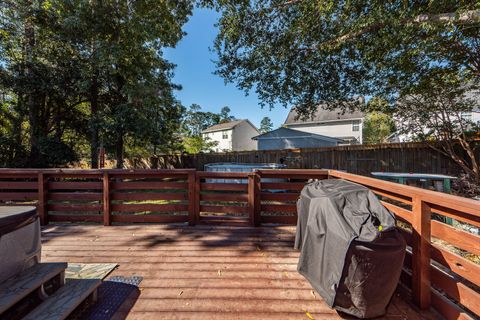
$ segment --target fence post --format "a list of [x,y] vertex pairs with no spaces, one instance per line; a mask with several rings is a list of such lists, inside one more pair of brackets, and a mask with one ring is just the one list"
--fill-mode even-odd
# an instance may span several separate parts
[[37,179],[38,185],[38,200],[37,209],[40,220],[41,225],[46,225],[49,223],[48,218],[48,207],[47,209],[48,201],[47,197],[48,187],[48,178],[44,176],[46,175],[44,173],[40,172]]
[[196,208],[197,208],[196,204],[197,200],[196,190],[197,186],[196,181],[196,171],[192,171],[188,173],[188,204],[189,220],[188,222],[191,226],[196,224],[196,219],[197,213]]
[[430,264],[431,218],[431,208],[418,196],[413,196],[412,212],[413,214],[412,227],[413,231],[412,256],[412,297],[416,305],[421,309],[429,309],[431,302]]
[[104,172],[103,175],[103,220],[104,226],[110,226],[111,224],[111,218],[110,197],[110,178],[107,172]]

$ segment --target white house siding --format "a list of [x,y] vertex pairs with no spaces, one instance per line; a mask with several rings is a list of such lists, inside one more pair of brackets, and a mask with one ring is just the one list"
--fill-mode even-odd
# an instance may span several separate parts
[[232,150],[235,151],[240,151],[257,150],[257,141],[251,139],[259,134],[258,130],[252,127],[248,122],[244,121],[244,122],[240,123],[234,127],[233,131]]
[[[211,141],[215,141],[219,143],[212,149],[216,152],[227,151],[231,151],[232,149],[232,134],[233,130],[232,129],[228,129],[226,130],[219,131],[204,133],[203,135],[203,139],[208,138],[210,142]],[[224,139],[224,134],[228,138]]]
[[[362,133],[363,125],[363,119],[349,119],[347,120],[331,121],[320,123],[293,124],[285,125],[286,127],[297,130],[311,133],[323,135],[331,137],[340,138],[354,137],[360,144],[363,143],[363,137]],[[358,123],[358,131],[354,131],[353,128],[354,123]]]

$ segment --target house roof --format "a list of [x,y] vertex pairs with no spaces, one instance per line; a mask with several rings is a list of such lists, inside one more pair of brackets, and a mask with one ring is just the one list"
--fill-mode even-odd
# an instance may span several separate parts
[[267,139],[290,138],[301,138],[299,137],[305,138],[336,142],[342,142],[343,140],[339,138],[331,137],[323,135],[306,132],[285,127],[281,127],[279,128],[260,135],[251,138],[255,140],[262,139]]
[[202,131],[202,133],[215,132],[217,131],[230,130],[232,129],[241,123],[246,122],[256,130],[258,131],[258,129],[247,119],[238,119],[240,120],[235,120],[230,122],[222,123],[214,125]]
[[321,104],[317,106],[317,110],[310,118],[304,119],[298,118],[298,114],[294,106],[290,111],[285,122],[286,125],[298,124],[313,123],[319,123],[324,122],[344,120],[355,119],[361,119],[366,115],[362,112],[357,110],[351,112],[338,108],[331,110],[326,110],[326,104]]

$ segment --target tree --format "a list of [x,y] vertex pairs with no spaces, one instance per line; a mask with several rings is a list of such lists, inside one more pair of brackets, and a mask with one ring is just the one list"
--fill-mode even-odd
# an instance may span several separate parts
[[189,109],[183,121],[184,130],[188,136],[201,136],[201,132],[209,127],[214,125],[220,123],[221,119],[221,115],[216,113],[208,112],[201,111],[201,106],[197,104],[192,104]]
[[190,137],[185,137],[184,140],[184,148],[186,152],[192,154],[196,154],[202,152],[206,152],[212,150],[215,146],[219,145],[217,141],[209,141],[209,138],[205,139],[200,136],[192,136]]
[[399,125],[399,132],[410,135],[413,139],[426,142],[434,149],[455,161],[465,172],[468,180],[473,181],[476,186],[480,186],[480,160],[476,156],[479,145],[475,138],[480,130],[478,123],[473,123],[467,116],[474,108],[478,108],[478,100],[480,93],[475,90],[475,85],[463,85],[455,84],[455,79],[446,78],[442,76],[431,79],[422,85],[432,87],[425,91],[433,94],[414,95],[408,96],[401,100],[393,111],[396,117],[402,120]]
[[264,117],[261,121],[260,126],[259,132],[264,133],[271,131],[273,127],[273,124],[270,118],[268,117]]
[[235,117],[230,115],[231,110],[228,106],[224,106],[221,110],[219,116],[220,116],[220,120],[219,123],[224,123],[231,122],[231,121],[235,120]]
[[476,1],[467,1],[425,2],[345,1],[272,0],[239,1],[229,0],[205,1],[204,5],[214,6],[222,15],[218,23],[219,33],[215,42],[215,49],[218,53],[217,74],[246,91],[255,90],[264,105],[272,106],[276,103],[296,106],[300,115],[312,114],[320,102],[348,101],[357,96],[378,96],[392,103],[400,96],[420,90],[418,84],[421,79],[426,79],[439,70],[447,73],[460,75],[467,80],[480,77],[480,57],[477,41],[480,35],[480,10]]
[[[28,166],[62,165],[84,154],[84,142],[89,141],[92,167],[96,167],[98,146],[101,140],[107,147],[107,151],[116,155],[118,166],[122,165],[125,150],[137,150],[141,147],[127,144],[142,144],[144,150],[174,147],[174,132],[178,131],[181,117],[181,109],[172,92],[180,87],[172,83],[174,66],[163,58],[162,49],[167,46],[173,47],[183,36],[182,27],[191,13],[193,4],[190,0],[170,1],[115,1],[5,0],[0,3],[0,87],[10,98],[3,117],[10,117],[7,135],[10,141],[21,141],[29,153]],[[61,164],[58,157],[52,158],[54,152],[64,158]],[[19,152],[10,149],[10,159]]]
[[363,129],[363,142],[366,144],[372,144],[385,143],[388,136],[395,132],[395,124],[391,116],[387,114],[380,112],[373,111],[367,114],[364,120]]
[[[296,106],[298,114],[303,117],[313,114],[320,102],[325,102],[328,109],[336,107],[343,101],[350,101],[357,96],[372,96],[386,101],[391,109],[398,107],[396,101],[411,96],[423,97],[425,101],[437,98],[446,101],[452,100],[449,91],[458,92],[466,83],[478,88],[480,81],[480,8],[477,1],[426,1],[422,2],[394,1],[354,1],[264,0],[245,1],[223,0],[204,0],[202,4],[214,7],[222,13],[218,23],[219,31],[214,47],[218,54],[217,73],[247,92],[254,89],[264,105],[272,107],[277,103]],[[448,90],[437,91],[436,86],[427,85],[430,80],[438,78],[448,85]],[[472,168],[463,167],[467,174],[473,174]],[[456,107],[450,103],[451,112],[456,112]],[[417,109],[421,118],[423,109]],[[455,160],[457,155],[448,153]]]

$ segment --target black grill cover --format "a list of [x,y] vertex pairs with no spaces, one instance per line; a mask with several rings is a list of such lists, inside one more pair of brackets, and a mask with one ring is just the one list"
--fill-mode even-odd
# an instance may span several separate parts
[[36,220],[37,216],[36,208],[31,206],[0,206],[0,236],[14,231]]
[[406,248],[406,242],[396,228],[393,214],[382,205],[373,192],[363,186],[340,179],[329,179],[311,183],[305,186],[297,203],[298,219],[295,247],[301,251],[297,270],[308,280],[329,306],[352,315],[362,318],[376,317],[385,314],[387,306],[396,288],[400,275]]

